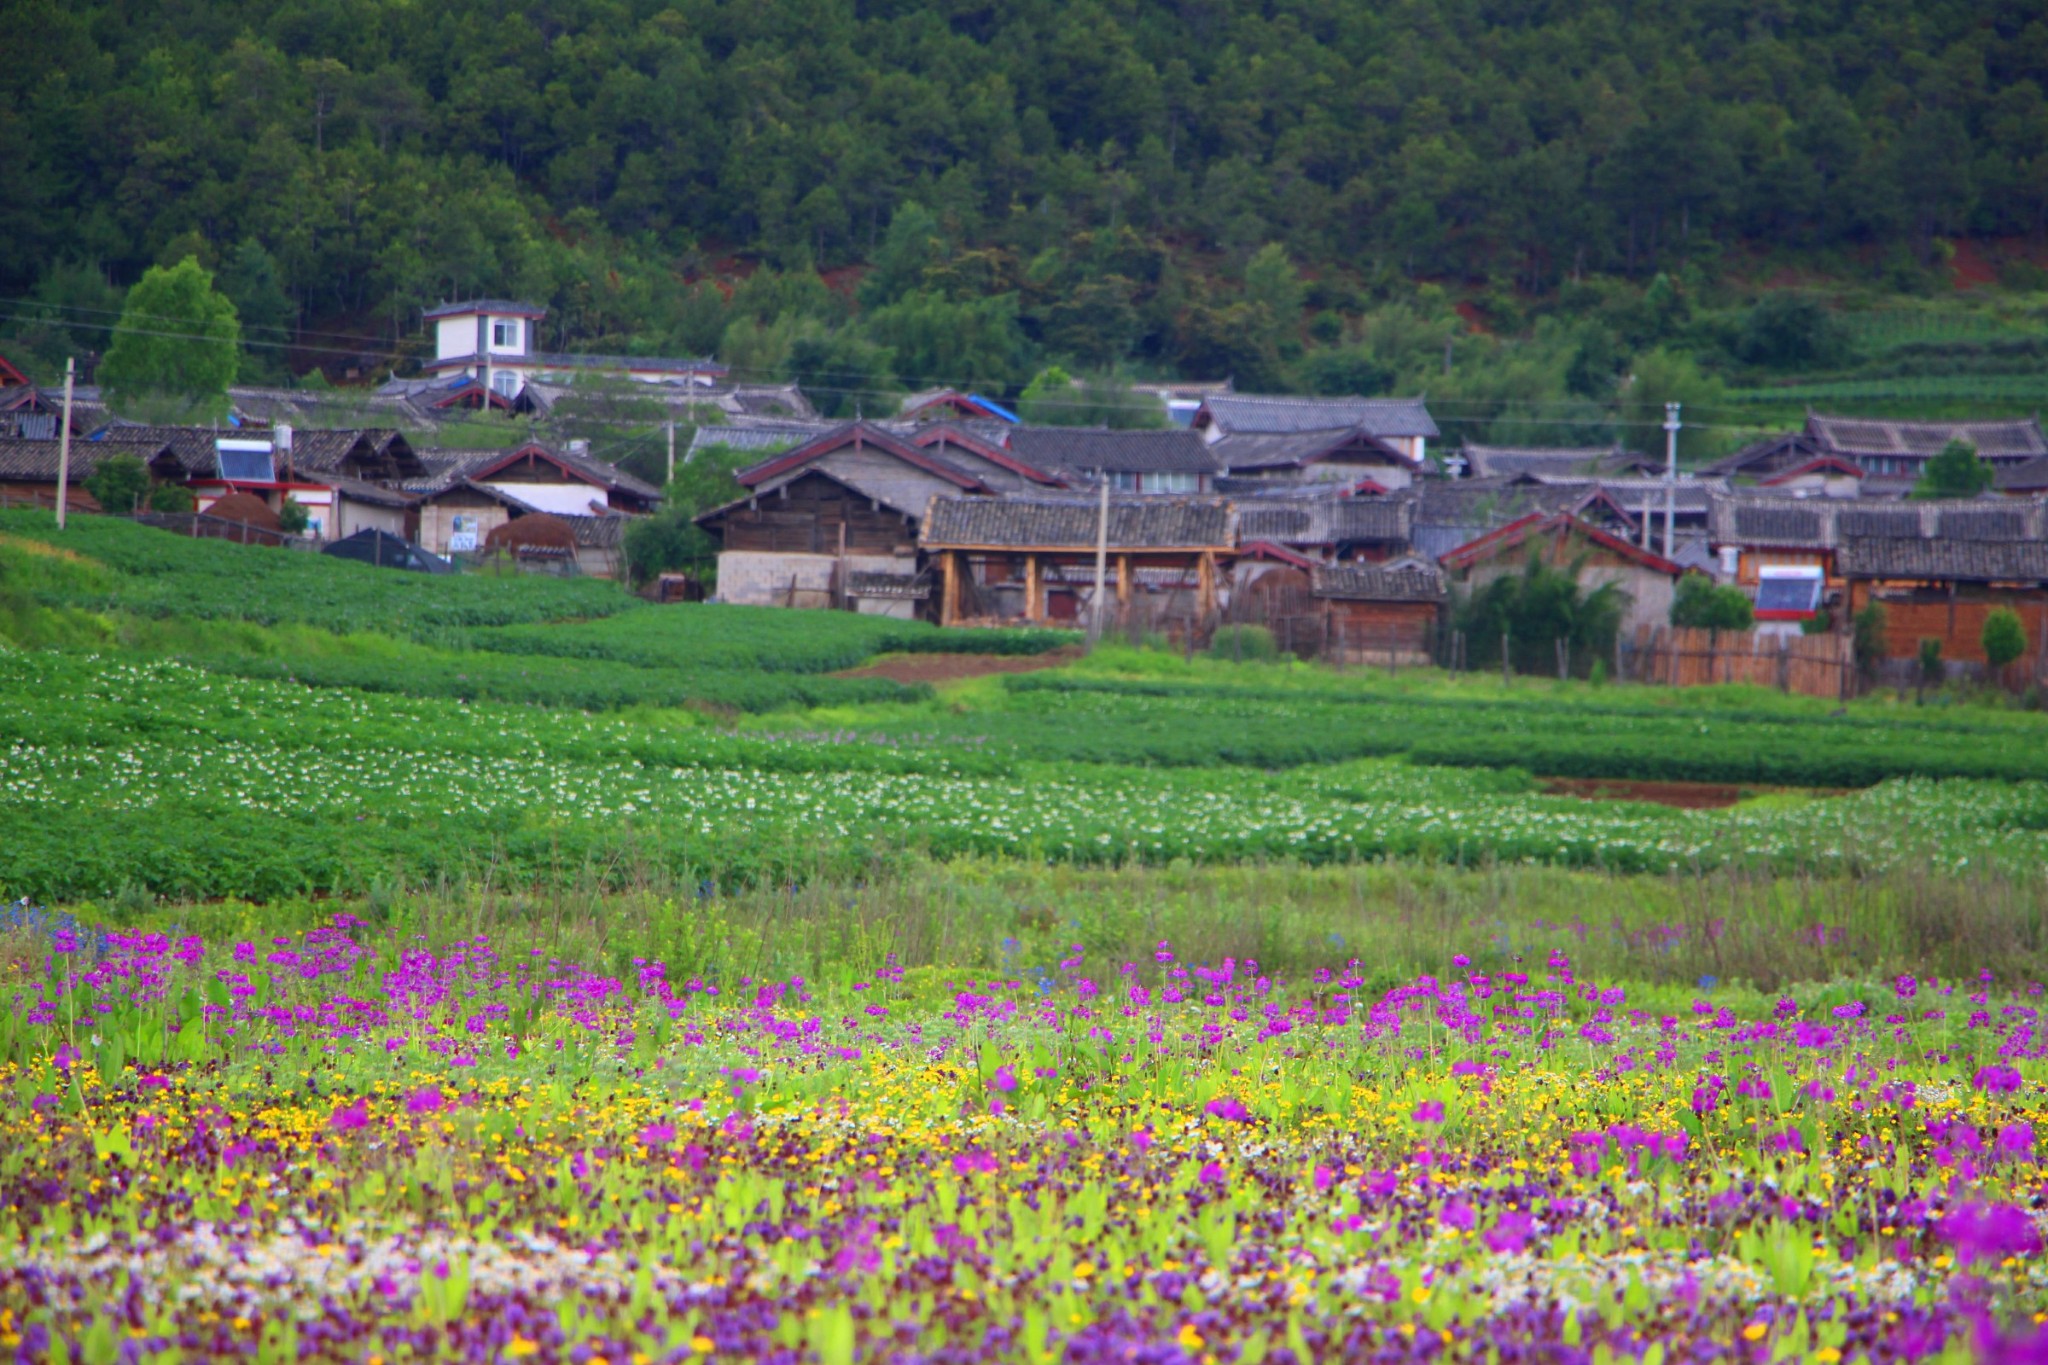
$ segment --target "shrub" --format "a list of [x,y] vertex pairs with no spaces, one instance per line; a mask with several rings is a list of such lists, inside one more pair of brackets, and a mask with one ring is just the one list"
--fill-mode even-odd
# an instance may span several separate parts
[[1852,616],[1854,650],[1858,671],[1866,681],[1875,677],[1878,668],[1886,653],[1888,637],[1888,616],[1883,604],[1873,601]]
[[1990,612],[1985,619],[1980,638],[1980,642],[1991,668],[1995,671],[2001,670],[2026,652],[2028,642],[2019,615],[2009,608],[2000,607]]
[[1938,684],[1943,677],[1942,660],[1942,644],[1938,638],[1922,638],[1919,643],[1917,656],[1922,682],[1928,684]]
[[1747,631],[1754,625],[1753,605],[1748,595],[1738,588],[1728,585],[1717,585],[1702,574],[1687,574],[1678,584],[1670,614],[1673,626],[1733,631]]
[[83,483],[107,514],[122,515],[132,511],[149,486],[149,478],[145,464],[135,456],[123,454],[104,459]]
[[1247,661],[1270,661],[1277,658],[1279,652],[1272,630],[1262,625],[1236,624],[1220,626],[1215,632],[1210,648],[1211,654],[1218,657]]
[[159,484],[150,489],[146,502],[148,509],[153,512],[168,513],[188,513],[194,510],[196,503],[192,490],[182,485],[172,484]]
[[281,529],[289,534],[297,535],[305,532],[310,522],[310,515],[305,507],[287,496],[279,507],[278,518]]

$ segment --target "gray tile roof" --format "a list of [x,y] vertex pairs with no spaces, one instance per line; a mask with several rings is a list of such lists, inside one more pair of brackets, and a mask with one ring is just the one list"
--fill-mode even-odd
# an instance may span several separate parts
[[1970,443],[1982,458],[2017,461],[2048,455],[2048,443],[2036,418],[1977,421],[1904,421],[1888,419],[1808,415],[1806,429],[1823,451],[1852,458],[1871,455],[1933,457],[1954,439]]
[[1222,468],[1219,458],[1196,432],[1184,429],[1150,430],[1113,430],[1105,428],[1043,426],[1019,426],[1008,432],[1008,448],[1023,461],[1043,470],[1106,471],[1125,473],[1176,472],[1214,474]]
[[2048,499],[1989,496],[1976,499],[1891,502],[1863,499],[1761,497],[1742,493],[1714,497],[1709,530],[1714,543],[1760,547],[1830,549],[1854,539],[1907,539],[1984,542],[2048,540]]
[[1562,477],[1590,477],[1630,467],[1640,458],[1616,446],[1594,447],[1519,447],[1486,445],[1468,442],[1461,448],[1473,477],[1509,476],[1519,474],[1546,474]]
[[1905,538],[1858,538],[1845,540],[1836,554],[1837,571],[1848,577],[1978,581],[2037,581],[2048,579],[2048,541],[1996,541]]
[[1422,398],[1330,398],[1220,394],[1205,399],[1204,410],[1224,433],[1284,433],[1353,428],[1377,437],[1439,436]]
[[2042,456],[2024,463],[2001,469],[1995,476],[1995,487],[2003,491],[2025,492],[2048,491],[2048,456]]
[[543,306],[521,301],[493,298],[446,303],[424,311],[422,315],[423,321],[478,312],[532,316],[545,316],[546,310]]
[[693,433],[687,450],[692,454],[715,447],[773,453],[792,448],[834,429],[839,424],[827,421],[752,421],[727,425],[700,425]]
[[1268,541],[1283,545],[1334,545],[1364,541],[1407,544],[1413,527],[1416,502],[1413,497],[1339,498],[1283,500],[1268,497],[1237,501],[1239,542]]
[[[926,547],[970,547],[1093,550],[1097,543],[1098,505],[1094,498],[932,498],[922,525],[921,540]],[[1225,500],[1148,496],[1111,499],[1107,540],[1111,549],[1230,548],[1235,544],[1236,514],[1232,504]]]
[[1232,472],[1297,467],[1316,460],[1342,446],[1363,440],[1367,447],[1382,452],[1390,463],[1407,465],[1406,457],[1383,444],[1377,436],[1348,427],[1319,429],[1281,433],[1233,433],[1213,443],[1212,448],[1224,466]]
[[1372,565],[1318,565],[1311,568],[1311,594],[1325,599],[1373,601],[1438,602],[1445,596],[1442,574],[1434,568],[1388,568]]
[[[28,482],[55,482],[58,474],[61,441],[54,439],[0,439],[0,478]],[[90,442],[74,438],[70,447],[68,479],[77,485],[94,472],[101,461],[120,455],[126,455],[148,463],[164,446],[138,443]]]

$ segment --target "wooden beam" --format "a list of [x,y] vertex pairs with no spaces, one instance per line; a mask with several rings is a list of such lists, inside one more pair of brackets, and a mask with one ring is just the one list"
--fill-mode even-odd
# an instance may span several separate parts
[[958,610],[958,588],[957,575],[959,570],[958,553],[949,551],[942,554],[940,559],[942,579],[940,625],[949,626],[956,622]]
[[1034,623],[1040,619],[1039,608],[1041,585],[1040,571],[1038,557],[1034,554],[1025,554],[1025,586],[1024,619],[1030,623]]
[[1120,610],[1129,607],[1131,592],[1131,558],[1129,554],[1119,554],[1118,559],[1116,595]]
[[1214,554],[1205,551],[1198,562],[1198,613],[1205,617],[1214,612],[1216,600],[1216,566]]

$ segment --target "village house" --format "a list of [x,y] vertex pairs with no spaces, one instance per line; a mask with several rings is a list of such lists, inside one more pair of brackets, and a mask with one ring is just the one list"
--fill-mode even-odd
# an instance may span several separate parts
[[[1104,590],[1114,597],[1115,619],[1123,619],[1141,594],[1166,599],[1165,610],[1198,621],[1212,618],[1219,604],[1220,569],[1236,549],[1235,508],[1227,500],[1122,496],[1109,499],[1106,528],[1099,497],[1016,497],[999,499],[934,495],[925,513],[918,541],[937,582],[939,624],[951,625],[968,620],[1017,620],[1029,623],[1082,621],[1092,611],[1099,540],[1104,545]],[[1147,603],[1157,618],[1161,603]]]
[[934,497],[994,497],[999,489],[947,455],[869,422],[847,422],[804,444],[739,471],[735,476],[745,495],[699,516],[696,523],[719,539],[718,588],[720,600],[745,604],[853,608],[880,614],[902,614],[919,577],[919,525]]
[[1606,477],[1656,474],[1661,468],[1660,462],[1628,451],[1618,445],[1602,447],[1542,447],[1486,445],[1467,441],[1443,463],[1454,477],[1495,478],[1529,475],[1547,476],[1554,481],[1589,481]]
[[2048,500],[2034,499],[2019,504],[1920,504],[1894,523],[1847,528],[1836,553],[1836,570],[1847,585],[1847,609],[1852,614],[1875,602],[1885,608],[1887,656],[1900,660],[1917,656],[1922,639],[1938,640],[1943,660],[1980,664],[1986,661],[1980,640],[1986,616],[1997,607],[2011,608],[2020,616],[2030,647],[2027,666],[2030,677],[2048,676],[2048,546]]
[[1521,573],[1532,556],[1557,569],[1579,566],[1579,583],[1588,592],[1611,583],[1618,586],[1628,599],[1621,624],[1625,635],[1642,626],[1667,624],[1677,582],[1688,571],[1683,566],[1566,513],[1533,513],[1441,555],[1438,560],[1453,580],[1469,593],[1504,575]]
[[1349,664],[1421,665],[1433,661],[1446,593],[1443,574],[1436,567],[1421,565],[1318,564],[1310,570],[1310,593],[1323,610],[1325,625],[1322,653],[1333,661]]
[[1105,428],[1018,426],[1009,432],[1008,451],[1037,469],[1055,472],[1065,484],[1076,488],[1095,485],[1106,476],[1114,493],[1129,494],[1193,495],[1210,492],[1223,466],[1213,451],[1195,432],[1182,429],[1154,430],[1118,430]]
[[1431,561],[1484,535],[1534,514],[1566,514],[1622,538],[1639,539],[1641,528],[1636,517],[1595,483],[1549,484],[1523,476],[1464,480],[1426,479],[1414,488],[1415,508],[1410,535],[1415,551]]
[[1422,476],[1424,466],[1402,446],[1354,427],[1293,432],[1242,432],[1210,443],[1210,449],[1237,488],[1313,485],[1347,493],[1380,494],[1408,488]]
[[[1953,441],[1964,441],[1998,472],[2014,468],[2048,454],[2048,443],[2036,418],[1962,421],[1909,421],[1884,418],[1839,417],[1809,414],[1801,431],[1770,436],[1706,467],[1703,472],[1761,484],[1787,479],[1780,487],[1793,487],[1799,479],[1831,470],[1844,479],[1843,465],[1861,472],[1856,487],[1864,497],[1900,496],[1909,491],[1927,463]],[[1826,487],[1820,491],[1846,497],[1848,490],[1842,486]]]
[[726,367],[711,360],[578,354],[540,351],[535,333],[547,310],[541,306],[513,300],[485,299],[442,305],[425,311],[421,318],[433,328],[436,355],[421,366],[424,374],[450,385],[445,402],[476,406],[487,398],[494,407],[510,408],[527,384],[536,380],[566,381],[581,373],[612,373],[640,383],[709,387],[726,376]]
[[625,520],[655,511],[663,499],[662,490],[606,462],[530,442],[511,450],[422,452],[428,477],[401,485],[412,501],[407,529],[423,548],[441,556],[482,553],[491,533],[521,517],[544,513],[561,518],[576,534],[577,548],[572,557],[580,573],[616,577],[624,568],[620,548]]
[[1418,500],[1411,494],[1388,497],[1314,498],[1263,496],[1237,498],[1239,540],[1242,546],[1269,545],[1288,549],[1308,563],[1378,562],[1409,552]]
[[[1328,398],[1218,394],[1206,398],[1190,422],[1212,445],[1239,436],[1294,436],[1312,433],[1349,432],[1374,439],[1395,453],[1399,463],[1412,470],[1421,469],[1427,457],[1427,441],[1440,435],[1422,399]],[[1227,457],[1225,463],[1235,471],[1236,461]]]
[[915,424],[928,422],[967,421],[995,422],[1015,426],[1020,420],[1014,412],[990,399],[977,394],[965,393],[949,388],[937,388],[911,394],[901,402],[897,415],[898,419]]

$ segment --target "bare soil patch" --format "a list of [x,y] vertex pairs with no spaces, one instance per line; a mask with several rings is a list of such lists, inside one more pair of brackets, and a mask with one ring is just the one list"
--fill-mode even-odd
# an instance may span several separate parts
[[1556,777],[1541,779],[1545,794],[1577,797],[1582,799],[1649,802],[1687,809],[1712,809],[1729,807],[1754,794],[1756,790],[1733,785],[1677,781],[1641,781],[1621,779]]
[[1017,674],[1059,667],[1077,660],[1086,652],[1080,646],[1066,646],[1049,652],[1033,655],[929,653],[908,654],[837,673],[841,677],[879,677],[902,683],[939,683],[997,674]]

